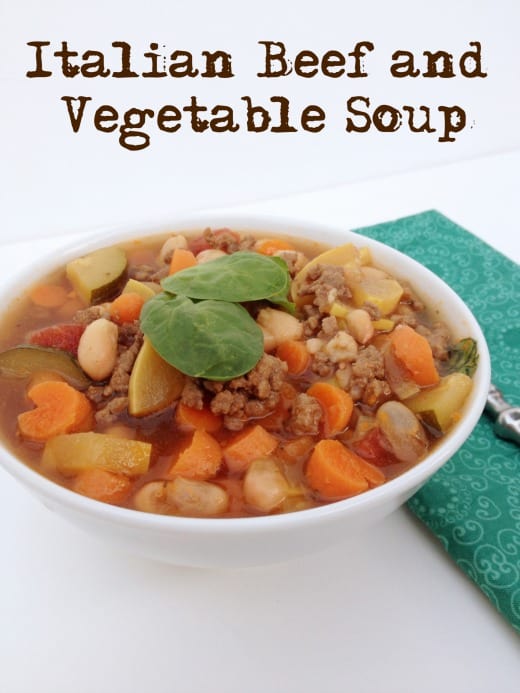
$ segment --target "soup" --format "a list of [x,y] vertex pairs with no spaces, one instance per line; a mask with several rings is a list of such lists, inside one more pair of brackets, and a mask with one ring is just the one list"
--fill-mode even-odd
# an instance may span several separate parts
[[374,265],[369,249],[348,244],[330,250],[304,239],[256,236],[224,228],[194,234],[175,233],[100,249],[73,261],[28,289],[4,320],[0,345],[1,429],[6,444],[25,463],[57,483],[94,499],[146,512],[201,517],[241,517],[301,510],[347,498],[380,486],[419,463],[457,421],[471,388],[477,357],[473,339],[455,343],[439,316],[431,312],[404,279]]

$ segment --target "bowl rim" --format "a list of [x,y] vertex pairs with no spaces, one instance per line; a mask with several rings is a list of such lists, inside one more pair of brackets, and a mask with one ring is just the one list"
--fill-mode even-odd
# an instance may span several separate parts
[[[61,267],[69,260],[101,247],[171,232],[180,233],[209,227],[218,228],[227,227],[238,230],[295,235],[332,245],[352,241],[359,245],[368,245],[375,253],[376,264],[386,266],[377,257],[378,253],[391,255],[399,260],[399,269],[394,275],[404,277],[409,269],[414,269],[437,287],[457,305],[479,347],[479,364],[473,379],[474,385],[465,409],[463,420],[451,430],[426,458],[407,471],[382,485],[353,497],[298,511],[270,515],[247,517],[203,518],[153,514],[108,504],[81,495],[47,478],[21,460],[0,439],[0,465],[15,478],[45,499],[79,513],[122,524],[129,528],[168,532],[173,530],[185,533],[232,534],[247,532],[253,534],[315,524],[321,520],[330,520],[338,517],[347,518],[360,507],[368,509],[380,505],[382,501],[406,494],[411,495],[453,456],[473,431],[483,411],[491,378],[491,367],[489,351],[484,335],[473,313],[457,293],[437,275],[414,259],[389,245],[363,235],[359,230],[355,231],[325,222],[314,222],[293,216],[237,212],[221,212],[217,210],[172,217],[166,220],[130,225],[122,224],[103,227],[65,244],[57,257],[55,250],[47,252],[15,273],[5,284],[2,292],[15,296],[0,314],[0,322],[19,295],[30,286],[26,276],[40,277]],[[316,234],[324,234],[325,238],[316,238]]]

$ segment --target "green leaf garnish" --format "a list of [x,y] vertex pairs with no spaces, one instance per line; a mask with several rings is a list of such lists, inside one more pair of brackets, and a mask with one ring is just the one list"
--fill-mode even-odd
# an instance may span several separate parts
[[471,338],[464,338],[451,347],[448,366],[450,372],[460,372],[472,377],[476,370],[479,356],[476,341]]
[[210,299],[238,303],[267,299],[277,303],[287,300],[290,278],[287,266],[283,260],[248,251],[239,251],[209,262],[182,270],[164,279],[161,284],[164,290],[170,293],[183,295],[193,299]]
[[267,300],[292,313],[296,308],[288,299],[291,280],[287,265],[281,258],[275,258],[248,251],[240,251],[214,260],[182,270],[166,278],[161,282],[164,292],[147,301],[141,313],[141,324],[143,332],[150,340],[155,350],[168,362],[186,375],[220,381],[224,381],[240,376],[252,369],[263,355],[264,343],[261,329],[241,303]]
[[169,363],[188,376],[224,381],[240,376],[252,369],[258,362],[263,354],[264,347],[262,331],[244,307],[235,303],[209,299],[196,302],[183,295],[175,296],[162,292],[146,302],[141,313],[141,325],[143,332],[150,340],[155,350]]

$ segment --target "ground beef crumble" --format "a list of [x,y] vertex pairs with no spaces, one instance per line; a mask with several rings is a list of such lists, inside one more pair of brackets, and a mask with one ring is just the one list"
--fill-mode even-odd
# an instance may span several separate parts
[[[273,411],[280,398],[280,391],[284,382],[287,369],[286,363],[272,355],[264,354],[258,363],[250,372],[243,376],[232,380],[227,383],[216,383],[212,381],[204,381],[205,388],[215,393],[210,405],[211,410],[215,413],[224,415],[224,426],[228,416],[237,419],[264,416]],[[234,430],[236,430],[236,422],[233,422]]]
[[311,364],[311,368],[314,373],[323,378],[327,378],[333,375],[336,368],[336,364],[331,361],[326,353],[322,351],[320,351],[313,355]]
[[255,367],[245,375],[226,382],[212,381],[203,379],[196,381],[188,380],[181,395],[181,400],[184,404],[200,409],[204,406],[205,401],[209,400],[209,406],[212,412],[223,416],[225,427],[231,430],[241,430],[247,418],[261,418],[272,412],[278,403],[281,389],[288,369],[284,361],[265,353]]
[[430,328],[423,325],[418,325],[416,331],[427,339],[432,349],[434,358],[440,361],[446,361],[449,357],[449,350],[451,338],[447,326],[443,323],[437,322]]
[[200,410],[204,407],[204,393],[198,381],[188,378],[187,377],[182,391],[180,400],[185,405],[192,408]]
[[352,364],[352,373],[349,391],[354,401],[361,401],[370,406],[374,405],[383,398],[390,397],[391,391],[389,386],[384,379],[385,374],[384,363],[384,359],[382,354],[373,344],[366,347],[359,350],[357,358]]
[[304,434],[316,435],[319,433],[320,423],[323,415],[323,411],[319,402],[313,397],[304,393],[299,393],[292,402],[291,411],[291,415],[286,427],[295,435],[306,435]]
[[85,326],[100,318],[110,319],[109,304],[97,304],[99,305],[94,305],[87,308],[78,310],[73,317],[73,322]]
[[351,293],[345,282],[344,268],[336,266],[323,264],[317,264],[310,268],[305,277],[299,290],[299,296],[313,296],[313,304],[317,306],[320,312],[325,312],[334,301],[347,301],[351,297]]
[[162,279],[168,276],[169,266],[165,265],[159,268],[151,265],[142,264],[133,266],[129,271],[129,277],[141,282],[151,282],[159,284]]
[[211,248],[219,249],[226,253],[233,253],[242,250],[252,250],[256,242],[254,237],[247,234],[240,236],[229,229],[217,229],[213,230],[209,228],[205,230],[203,235],[205,240]]

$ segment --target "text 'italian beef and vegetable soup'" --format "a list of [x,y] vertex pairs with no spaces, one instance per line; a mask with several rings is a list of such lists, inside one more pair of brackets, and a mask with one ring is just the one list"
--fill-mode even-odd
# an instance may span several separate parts
[[175,233],[100,249],[69,262],[66,267],[32,286],[5,318],[0,345],[1,426],[4,441],[17,457],[48,478],[89,498],[145,512],[194,517],[246,517],[307,509],[367,492],[415,466],[460,418],[477,362],[477,345],[470,337],[455,343],[447,327],[427,308],[404,279],[374,265],[369,248],[347,244],[330,250],[304,239],[247,234],[228,229],[208,230],[198,234]]

